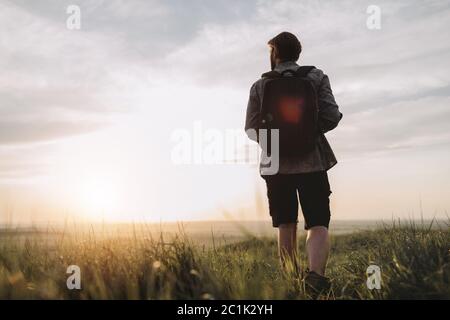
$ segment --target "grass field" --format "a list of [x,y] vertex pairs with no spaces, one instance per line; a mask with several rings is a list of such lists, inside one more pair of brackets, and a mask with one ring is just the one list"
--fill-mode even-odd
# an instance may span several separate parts
[[[176,235],[167,236],[135,228],[127,234],[105,236],[89,230],[68,232],[44,231],[27,232],[11,230],[0,231],[0,299],[306,299],[300,280],[281,271],[278,264],[275,237],[247,237],[227,243],[211,235],[208,245],[197,242],[181,228]],[[327,272],[333,283],[332,290],[320,299],[450,299],[450,232],[447,224],[440,228],[415,224],[411,222],[402,225],[392,224],[379,229],[332,236],[332,248]],[[382,289],[368,290],[366,270],[371,263],[381,267]],[[65,282],[69,276],[66,272],[68,265],[79,265],[81,272],[81,290],[69,290]],[[302,238],[300,241],[300,254],[303,267],[305,262]]]

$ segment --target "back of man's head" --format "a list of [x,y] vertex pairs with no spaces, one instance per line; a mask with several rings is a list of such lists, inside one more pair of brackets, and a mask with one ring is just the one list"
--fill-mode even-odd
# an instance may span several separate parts
[[269,39],[268,45],[272,47],[275,58],[279,59],[280,62],[291,61],[298,61],[302,48],[301,44],[297,37],[293,34],[288,32],[282,32],[270,40]]

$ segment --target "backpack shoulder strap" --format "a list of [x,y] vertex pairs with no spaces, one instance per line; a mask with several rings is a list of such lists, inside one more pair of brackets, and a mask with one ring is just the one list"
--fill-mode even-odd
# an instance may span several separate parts
[[306,77],[306,76],[311,70],[315,69],[315,66],[302,66],[298,68],[296,72],[296,76],[301,77]]
[[300,66],[295,72],[291,70],[287,70],[282,73],[281,73],[277,71],[270,71],[262,74],[261,78],[270,78],[268,79],[278,78],[282,77],[285,73],[291,73],[298,77],[306,77],[306,76],[311,70],[315,69],[315,66]]
[[268,79],[274,78],[278,78],[282,76],[282,74],[276,71],[270,71],[265,73],[264,73],[260,76],[263,78],[270,78]]

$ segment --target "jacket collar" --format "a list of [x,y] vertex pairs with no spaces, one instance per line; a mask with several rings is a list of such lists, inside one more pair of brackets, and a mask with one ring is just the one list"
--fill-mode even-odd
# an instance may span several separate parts
[[286,70],[295,70],[299,68],[299,66],[296,62],[292,61],[287,61],[279,64],[274,68],[274,71],[281,72],[285,71]]

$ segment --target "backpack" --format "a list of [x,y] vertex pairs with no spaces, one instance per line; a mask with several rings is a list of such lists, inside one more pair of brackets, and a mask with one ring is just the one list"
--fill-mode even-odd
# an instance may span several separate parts
[[279,129],[279,156],[296,156],[303,155],[312,151],[315,147],[318,134],[318,108],[316,92],[313,83],[305,77],[315,67],[311,66],[303,66],[296,70],[286,70],[281,73],[275,71],[271,71],[263,74],[262,78],[267,79],[264,84],[263,97],[259,121],[260,129],[267,129],[267,141],[260,144],[263,149],[270,157],[271,151],[271,129]]

